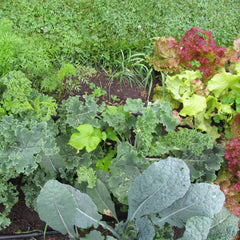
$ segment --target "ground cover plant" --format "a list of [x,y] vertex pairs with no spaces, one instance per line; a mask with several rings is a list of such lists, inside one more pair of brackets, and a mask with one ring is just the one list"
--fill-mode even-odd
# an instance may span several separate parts
[[[80,0],[4,1],[0,2],[0,200],[1,206],[0,229],[10,225],[9,213],[18,199],[19,188],[24,193],[26,205],[38,211],[40,216],[47,224],[71,238],[100,239],[229,239],[237,234],[239,215],[239,83],[240,79],[239,60],[239,2],[235,1],[170,1],[88,1]],[[129,98],[123,101],[111,95],[110,90],[90,81],[92,77],[102,76],[107,74],[110,87],[116,79],[122,83],[127,79],[130,87],[137,83],[149,96],[144,98],[149,100],[153,84],[157,80],[159,84],[154,90],[153,102]],[[182,236],[176,237],[174,227],[186,229]],[[90,92],[81,91],[82,86],[87,86]],[[98,226],[108,231],[97,232]],[[108,102],[100,101],[107,94]],[[20,186],[15,186],[16,179],[21,182]]]

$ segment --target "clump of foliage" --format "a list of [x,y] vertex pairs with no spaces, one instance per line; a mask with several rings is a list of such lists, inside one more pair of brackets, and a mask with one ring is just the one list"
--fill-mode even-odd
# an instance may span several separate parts
[[56,109],[57,105],[54,99],[45,95],[40,93],[32,87],[32,83],[26,76],[23,72],[19,71],[12,71],[0,78],[0,116],[9,115],[13,114],[18,115],[23,118],[32,119],[37,119],[40,121],[48,121],[52,115],[56,115]]
[[[239,55],[237,51],[233,49],[226,50],[220,47],[216,47],[209,31],[203,31],[208,38],[207,42],[202,36],[196,35],[196,29],[192,29],[183,37],[186,47],[180,48],[180,43],[178,46],[183,57],[178,56],[174,61],[178,63],[174,64],[181,73],[170,76],[169,74],[163,82],[163,86],[158,86],[155,90],[154,100],[160,99],[163,100],[168,99],[174,108],[178,108],[182,106],[181,110],[179,114],[183,117],[188,117],[187,121],[192,123],[194,127],[210,134],[215,141],[219,137],[221,132],[228,133],[234,117],[240,111],[239,104],[239,94],[240,70]],[[152,57],[152,64],[156,64],[155,69],[164,71],[161,67],[161,63],[165,64],[160,54]],[[171,56],[167,61],[167,67],[172,61]],[[229,67],[226,62],[232,59],[232,63]],[[157,47],[155,52],[161,51],[161,47]],[[161,42],[156,42],[157,46],[161,46]],[[167,45],[163,48],[167,51]],[[194,62],[194,65],[186,66]],[[170,49],[171,52],[176,50]],[[181,60],[184,65],[181,65]],[[171,41],[176,41],[172,39]]]
[[[64,234],[68,233],[68,236],[72,239],[77,239],[78,235],[74,230],[74,226],[81,228],[85,228],[101,226],[111,232],[113,236],[103,236],[98,232],[94,230],[85,239],[117,239],[121,240],[140,239],[154,239],[155,235],[155,230],[169,225],[181,227],[187,227],[181,240],[188,239],[194,236],[195,239],[216,239],[216,232],[219,237],[232,237],[238,231],[237,224],[238,218],[230,214],[226,209],[222,208],[225,197],[217,185],[202,183],[191,184],[188,167],[182,160],[173,158],[168,158],[157,162],[153,163],[134,180],[128,194],[128,216],[126,220],[119,222],[117,218],[115,228],[111,227],[104,221],[99,213],[99,207],[90,196],[69,185],[63,184],[55,180],[48,181],[43,187],[37,200],[37,206],[39,214],[42,220],[46,221],[48,225]],[[110,194],[103,183],[97,190],[101,196],[101,192],[105,192],[104,201],[106,207],[110,207],[115,213],[113,203],[110,199]],[[170,228],[166,231],[170,232]]]
[[54,155],[58,151],[54,139],[57,129],[54,125],[51,119],[51,115],[56,115],[56,103],[53,98],[47,96],[40,93],[31,87],[31,81],[27,78],[23,72],[17,71],[11,71],[0,78],[0,154],[1,158],[0,163],[1,188],[0,201],[5,207],[4,211],[1,213],[0,224],[0,228],[10,224],[10,222],[7,216],[13,205],[18,201],[16,188],[9,180],[19,177],[22,174],[29,177],[38,167],[39,162],[44,159],[47,160],[49,156]]
[[157,41],[153,42],[154,48],[154,52],[152,56],[149,61],[150,66],[153,65],[155,70],[158,71],[173,74],[179,73],[186,69],[193,70],[199,70],[202,74],[203,79],[209,79],[219,71],[226,63],[230,61],[234,63],[239,60],[239,55],[234,49],[228,50],[225,48],[220,46],[216,46],[215,42],[210,31],[205,31],[197,27],[193,27],[184,34],[181,38],[180,44],[175,38],[171,37],[165,38],[167,37],[153,38]]
[[[129,98],[124,106],[98,106],[95,100],[90,96],[83,96],[86,100],[85,104],[79,101],[77,97],[71,97],[67,100],[62,102],[62,106],[59,110],[60,119],[58,123],[64,133],[69,135],[69,144],[75,148],[78,156],[84,155],[84,160],[73,169],[72,175],[82,169],[83,165],[89,169],[89,173],[85,179],[86,184],[93,186],[93,180],[96,181],[95,176],[99,174],[99,170],[105,174],[109,171],[108,178],[109,188],[118,201],[123,204],[127,204],[127,194],[132,183],[135,177],[153,161],[157,160],[167,156],[182,157],[191,170],[191,181],[200,182],[211,182],[216,179],[215,173],[221,166],[223,151],[221,147],[213,144],[210,136],[190,129],[181,129],[178,131],[174,131],[178,121],[172,117],[172,112],[168,103],[159,103],[149,104],[146,108],[140,99],[134,100]],[[91,173],[93,168],[95,174]]]
[[222,191],[224,192],[226,197],[225,206],[234,214],[239,217],[240,215],[240,132],[239,123],[240,125],[239,118],[240,114],[237,114],[234,120],[234,122],[232,128],[232,132],[233,136],[231,140],[225,147],[225,151],[224,156],[227,161],[227,167],[223,167],[221,171],[220,170],[219,175],[216,181],[220,186]]
[[19,70],[24,72],[30,79],[36,83],[39,79],[43,79],[52,72],[52,68],[51,59],[47,52],[48,48],[39,41],[34,42],[34,38],[25,37],[21,35],[16,33],[12,28],[12,22],[5,18],[1,18],[0,21],[0,77],[11,71],[15,70]]

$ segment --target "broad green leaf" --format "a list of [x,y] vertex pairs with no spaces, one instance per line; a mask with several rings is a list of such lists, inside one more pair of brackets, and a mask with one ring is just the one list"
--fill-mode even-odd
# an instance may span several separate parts
[[186,229],[182,238],[178,240],[188,240],[192,239],[197,240],[206,240],[207,238],[212,221],[212,219],[208,217],[200,216],[195,216],[188,219],[185,227]]
[[95,188],[89,189],[91,188],[87,188],[87,193],[92,199],[96,205],[98,209],[99,212],[106,215],[114,217],[117,221],[117,218],[113,201],[111,199],[110,193],[105,185],[101,180],[97,179]]
[[216,126],[212,126],[211,123],[211,119],[206,119],[204,116],[204,112],[202,112],[198,114],[194,117],[195,121],[195,124],[196,128],[206,132],[212,137],[213,141],[214,141],[221,136],[220,135],[218,132],[218,128]]
[[234,71],[235,70],[238,76],[239,74],[240,76],[240,62],[237,62],[235,65]]
[[37,205],[38,213],[41,219],[54,229],[64,234],[68,233],[70,237],[74,238],[75,236],[74,228],[76,212],[76,208],[77,206],[71,194],[67,188],[62,184],[55,180],[49,180],[44,186],[41,191],[37,199]]
[[128,220],[132,220],[140,217],[145,215],[152,214],[159,212],[168,207],[178,199],[183,197],[187,191],[190,186],[189,170],[186,164],[181,160],[169,157],[170,158],[156,162],[151,165],[139,176],[135,180],[130,190],[129,195],[128,201],[129,205]]
[[216,214],[220,212],[223,206],[225,200],[225,196],[218,185],[203,183],[196,184],[192,184],[185,196],[175,202],[170,206],[162,211],[158,213],[160,218],[155,224],[162,226],[166,222],[170,223],[171,225],[176,226],[180,228],[184,227],[184,225],[190,217],[197,216],[205,216],[211,218]]
[[148,218],[149,217],[144,216],[144,217],[139,218],[135,221],[138,232],[138,240],[152,240],[154,238],[155,234],[155,229],[152,223]]
[[223,73],[216,74],[212,79],[208,81],[208,89],[213,92],[216,97],[218,97],[220,96],[230,88],[231,88],[235,85],[233,84],[239,83],[240,79],[240,76],[225,72],[221,72]]
[[172,76],[167,76],[166,80],[166,84],[167,90],[171,92],[174,98],[175,99],[181,102],[185,99],[191,96],[193,92],[191,85],[191,82],[196,79],[202,77],[200,71],[195,71],[197,72],[191,71],[185,71],[180,74],[175,75],[171,77]]
[[96,228],[99,224],[100,219],[101,221],[102,216],[99,214],[96,206],[92,200],[87,194],[83,193],[69,185],[64,185],[68,190],[71,194],[73,199],[74,199],[76,206],[75,211],[76,211],[74,223],[80,228],[87,228],[92,226],[93,224]]
[[50,156],[42,155],[41,153],[42,159],[40,163],[41,168],[43,168],[45,172],[50,174],[52,177],[57,176],[57,175],[59,168],[60,168],[64,169],[66,164],[63,157],[59,154],[53,155],[54,156]]
[[95,230],[91,231],[88,235],[87,233],[87,237],[81,239],[90,240],[104,240],[105,238],[106,237],[102,236],[100,232]]
[[205,97],[194,94],[190,98],[186,99],[183,99],[183,108],[180,112],[180,115],[184,116],[188,115],[189,116],[194,116],[201,112],[205,110],[207,106],[206,103],[206,99]]
[[216,214],[213,220],[212,224],[210,228],[210,232],[208,235],[208,236],[207,240],[216,240],[231,239],[232,237],[236,235],[239,230],[238,226],[239,218],[234,215],[228,210],[224,207],[220,213]]
[[87,152],[90,152],[97,148],[98,144],[100,143],[102,139],[102,135],[99,129],[95,128],[88,124],[85,124],[81,125],[76,129],[80,132],[74,133],[73,133],[69,141],[69,144],[73,147],[77,149],[78,151],[84,149],[82,148],[86,147]]

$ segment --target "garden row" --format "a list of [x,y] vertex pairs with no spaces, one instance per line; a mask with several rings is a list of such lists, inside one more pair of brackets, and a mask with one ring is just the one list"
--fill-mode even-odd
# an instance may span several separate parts
[[[237,35],[238,27],[231,23],[239,22],[238,1],[219,1],[189,2],[175,1],[173,5],[167,1],[125,1],[84,1],[67,0],[49,1],[4,1],[0,3],[0,177],[0,201],[3,210],[0,216],[0,229],[10,225],[9,213],[18,200],[18,187],[23,191],[27,206],[38,211],[40,218],[54,229],[74,239],[79,239],[78,230],[101,226],[108,231],[99,232],[93,229],[84,239],[159,240],[174,239],[174,226],[185,230],[180,240],[197,239],[229,239],[237,234],[240,208],[240,39]],[[98,100],[106,92],[88,80],[94,75],[99,74],[99,68],[107,74],[110,79],[129,80],[153,92],[153,101],[146,103],[139,99],[129,99],[123,104],[108,105]],[[87,84],[92,91],[80,97],[76,94],[81,88],[82,84]],[[218,44],[213,40],[212,33],[193,26],[201,26],[208,30],[216,21],[219,25],[212,29]],[[21,187],[14,184],[16,179],[21,180]],[[188,19],[185,13],[182,8],[188,9]],[[152,40],[152,36],[170,36],[175,37],[157,37]],[[111,223],[104,221],[107,215]],[[223,16],[224,21],[215,19]],[[151,89],[156,80],[157,86]],[[120,210],[125,217],[119,215]]]
[[[5,227],[10,223],[7,216],[13,205],[18,201],[16,187],[10,180],[20,177],[24,184],[21,188],[25,195],[26,204],[37,209],[40,218],[53,228],[72,238],[78,237],[75,227],[83,229],[99,225],[108,230],[110,235],[103,235],[95,230],[88,234],[87,239],[173,239],[174,232],[172,226],[186,229],[181,239],[230,239],[238,232],[239,200],[239,84],[240,80],[239,39],[234,41],[234,46],[228,49],[216,46],[210,32],[193,27],[178,41],[172,37],[155,38],[153,55],[146,57],[147,61],[157,72],[161,72],[161,85],[155,88],[154,102],[145,104],[139,99],[128,99],[124,105],[110,106],[104,103],[98,104],[98,99],[91,94],[86,94],[83,101],[79,101],[79,96],[70,96],[65,101],[61,99],[62,93],[73,84],[66,85],[66,78],[75,75],[77,70],[72,64],[64,65],[59,71],[56,78],[62,86],[55,95],[56,99],[40,92],[32,86],[31,82],[22,71],[9,71],[0,78],[1,95],[0,146],[1,203],[6,207],[1,216],[1,227]],[[119,205],[127,215],[126,219],[119,219],[114,206]],[[110,226],[102,220],[102,214],[114,218],[114,225]],[[172,113],[172,109],[177,109],[175,119]]]

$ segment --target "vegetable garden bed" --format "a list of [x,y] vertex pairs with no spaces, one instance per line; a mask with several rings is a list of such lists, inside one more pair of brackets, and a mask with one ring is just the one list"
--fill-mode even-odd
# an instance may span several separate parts
[[[237,37],[238,23],[232,26],[230,39],[218,38],[218,42],[226,43],[227,47],[217,45],[210,31],[194,26],[195,9],[190,11],[188,18],[178,12],[183,3],[176,0],[174,7],[169,1],[149,1],[156,4],[150,15],[157,9],[164,24],[171,22],[162,10],[175,9],[176,4],[178,10],[169,15],[183,16],[188,22],[181,25],[190,27],[180,38],[178,27],[174,29],[175,37],[156,35],[158,27],[148,21],[150,11],[144,11],[142,24],[136,24],[142,10],[149,2],[143,2],[139,5],[128,0],[122,8],[122,1],[95,1],[73,0],[43,1],[41,6],[37,0],[30,4],[26,1],[4,1],[0,3],[0,185],[0,235],[0,239],[12,239],[14,233],[19,234],[13,238],[43,239],[132,240],[209,240],[238,239],[240,207],[240,35]],[[220,1],[218,6],[230,7],[233,14],[239,6],[237,1]],[[205,1],[195,4],[191,1],[184,6],[190,9],[197,5],[204,14]],[[209,2],[209,9],[216,11],[215,5]],[[228,15],[229,19],[238,19],[238,15]],[[27,13],[23,21],[19,17],[23,12]],[[117,5],[121,11],[120,15],[115,12]],[[208,16],[213,13],[207,9]]]

